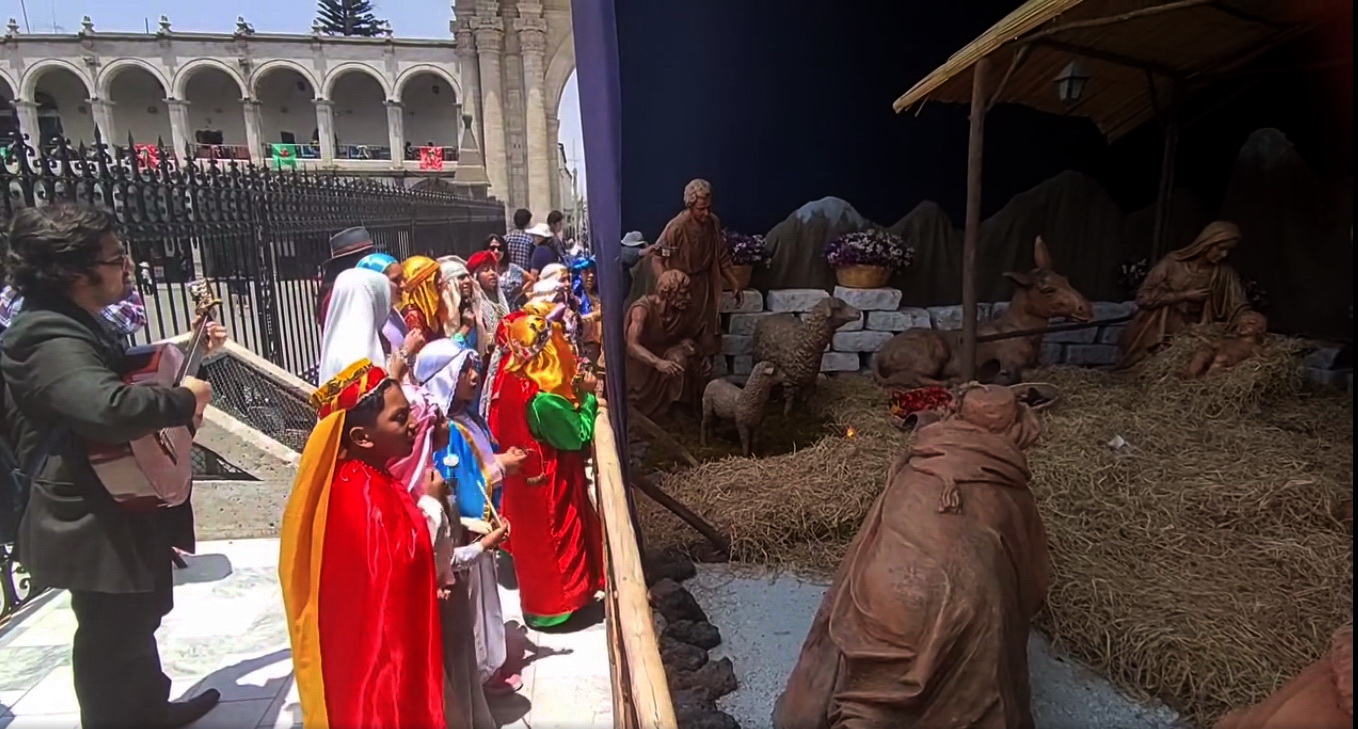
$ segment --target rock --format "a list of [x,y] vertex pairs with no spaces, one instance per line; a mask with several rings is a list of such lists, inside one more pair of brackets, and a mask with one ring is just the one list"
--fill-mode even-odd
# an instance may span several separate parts
[[1112,325],[1100,328],[1098,339],[1098,343],[1103,344],[1117,345],[1127,325]]
[[902,296],[902,292],[898,289],[892,288],[881,288],[861,289],[836,286],[833,295],[861,311],[894,311],[899,307]]
[[671,579],[659,579],[650,589],[650,600],[653,607],[662,614],[669,623],[685,620],[700,622],[708,622],[708,617],[692,595],[678,583]]
[[720,645],[722,641],[719,629],[715,626],[709,623],[686,621],[677,621],[668,625],[664,635],[680,642],[689,644],[707,650],[713,649]]
[[713,359],[713,370],[712,377],[717,378],[730,374],[730,365],[728,356],[718,354]]
[[657,635],[661,635],[668,626],[668,622],[660,612],[653,609],[652,612],[653,622],[655,629]]
[[954,306],[928,307],[927,311],[931,321],[932,328],[939,330],[956,330],[961,328],[962,320],[962,308],[959,304]]
[[1065,346],[1064,363],[1069,365],[1084,366],[1102,366],[1116,364],[1121,357],[1117,346],[1098,344],[1071,344]]
[[662,579],[669,579],[677,583],[682,583],[696,575],[696,568],[692,561],[671,549],[658,552],[648,552],[644,562],[644,571],[648,584],[653,584]]
[[784,289],[769,291],[767,299],[767,310],[780,313],[786,312],[799,313],[810,311],[818,301],[830,295],[825,291],[820,289]]
[[893,311],[876,311],[868,312],[866,316],[866,329],[873,331],[896,333],[913,328],[930,328],[932,324],[928,312],[923,308],[907,307]]
[[857,353],[839,352],[828,352],[822,355],[820,368],[822,372],[856,372],[859,367],[859,357]]
[[1326,387],[1345,387],[1347,383],[1351,381],[1352,372],[1343,370],[1323,369],[1312,367],[1305,367],[1304,372],[1306,379],[1314,384]]
[[676,706],[676,724],[679,729],[740,729],[738,722],[728,714],[719,710],[707,711],[700,712],[689,708]]
[[684,710],[706,713],[717,710],[715,700],[707,690],[700,688],[691,688],[671,691],[671,700],[677,713]]
[[726,335],[721,337],[721,353],[727,355],[747,355],[751,353],[753,345],[753,340],[752,336]]
[[1129,316],[1134,313],[1135,307],[1134,302],[1114,302],[1099,301],[1091,303],[1092,315],[1095,320],[1101,320],[1117,318]]
[[[1051,332],[1044,335],[1044,341],[1055,343],[1092,344],[1098,339],[1098,327],[1088,327],[1083,329],[1064,331]],[[1073,323],[1062,319],[1053,319],[1048,321],[1048,326]]]
[[[731,358],[732,364],[730,374],[742,376],[750,374],[753,369],[753,357],[749,355],[740,355]],[[743,385],[743,380],[737,383]]]
[[669,674],[670,687],[674,691],[689,689],[703,689],[714,699],[725,696],[736,690],[738,686],[731,660],[725,657],[715,661],[710,661],[697,670],[691,671],[676,671]]
[[731,335],[749,336],[753,334],[755,326],[759,319],[769,315],[772,312],[756,312],[752,313],[737,313],[729,315],[729,320],[727,332]]
[[1307,368],[1326,370],[1330,370],[1334,368],[1334,364],[1340,352],[1340,347],[1326,347],[1312,352],[1306,355],[1303,359],[1303,366]]
[[858,353],[879,351],[885,343],[894,336],[891,332],[871,331],[859,331],[857,332],[837,333],[833,336],[832,345],[833,350],[840,352],[851,352]]
[[1060,364],[1064,363],[1064,348],[1061,344],[1044,341],[1041,350],[1041,363],[1046,364]]
[[764,309],[764,298],[760,291],[751,289],[743,292],[743,301],[737,306],[733,293],[725,290],[721,295],[721,313],[737,313],[758,312]]
[[708,662],[707,651],[699,647],[662,636],[659,642],[659,649],[663,665],[670,671],[697,671]]
[[1010,301],[1002,301],[1000,302],[994,302],[990,304],[990,320],[997,320],[1001,318],[1008,309],[1010,305]]
[[[858,331],[864,329],[864,319],[861,315],[859,319],[845,323],[838,328],[835,332],[843,332]],[[805,322],[810,314],[807,313],[798,314],[799,319]]]

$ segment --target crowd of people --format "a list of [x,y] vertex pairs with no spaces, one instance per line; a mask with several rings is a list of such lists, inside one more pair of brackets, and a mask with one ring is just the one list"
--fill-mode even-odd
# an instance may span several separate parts
[[362,227],[335,235],[320,294],[322,350],[313,402],[319,421],[307,442],[283,520],[280,571],[304,722],[317,725],[494,728],[486,696],[514,692],[521,685],[497,590],[497,562],[511,554],[525,623],[534,628],[558,627],[599,598],[603,585],[600,525],[588,494],[586,468],[601,386],[593,373],[601,353],[593,257],[561,240],[559,212],[533,227],[529,211],[519,210],[510,234],[491,237],[470,257],[394,257],[378,250]]

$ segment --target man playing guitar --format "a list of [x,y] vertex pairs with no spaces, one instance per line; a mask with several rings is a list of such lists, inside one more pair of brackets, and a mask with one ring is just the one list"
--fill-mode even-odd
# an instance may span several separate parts
[[[59,203],[16,211],[11,224],[7,259],[10,281],[25,299],[24,309],[5,333],[0,355],[5,385],[5,421],[20,464],[36,464],[18,538],[18,555],[37,582],[69,591],[78,626],[71,651],[74,682],[84,728],[140,727],[167,729],[192,723],[212,709],[221,697],[212,689],[184,702],[169,702],[170,679],[162,672],[154,633],[173,606],[172,548],[194,549],[190,505],[139,511],[122,508],[93,470],[89,455],[100,444],[128,443],[167,429],[195,426],[212,397],[208,382],[187,376],[177,388],[127,383],[125,344],[96,320],[103,308],[124,298],[134,285],[134,263],[116,234],[113,214],[84,204]],[[225,330],[211,325],[206,346],[215,348],[225,337]]]

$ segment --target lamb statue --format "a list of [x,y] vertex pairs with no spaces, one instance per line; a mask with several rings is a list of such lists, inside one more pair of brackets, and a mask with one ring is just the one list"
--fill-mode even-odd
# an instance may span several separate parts
[[740,438],[743,456],[751,457],[753,444],[764,417],[764,408],[772,386],[779,380],[776,366],[770,362],[762,361],[754,366],[743,388],[723,379],[715,379],[707,384],[702,397],[701,444],[706,446],[709,430],[716,419],[734,420]]

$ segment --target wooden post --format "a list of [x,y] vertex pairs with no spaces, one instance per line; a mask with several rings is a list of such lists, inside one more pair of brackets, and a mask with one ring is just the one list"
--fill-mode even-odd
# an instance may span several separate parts
[[1164,127],[1164,142],[1161,171],[1158,186],[1153,230],[1150,262],[1153,266],[1165,253],[1169,229],[1171,200],[1175,177],[1175,167],[1179,134],[1178,108],[1177,99],[1172,99]]
[[976,258],[979,239],[984,119],[989,106],[985,87],[989,66],[989,59],[983,56],[973,67],[973,79],[967,164],[966,199],[962,263],[963,335],[961,359],[963,380],[974,380],[976,370],[977,295],[976,290]]

